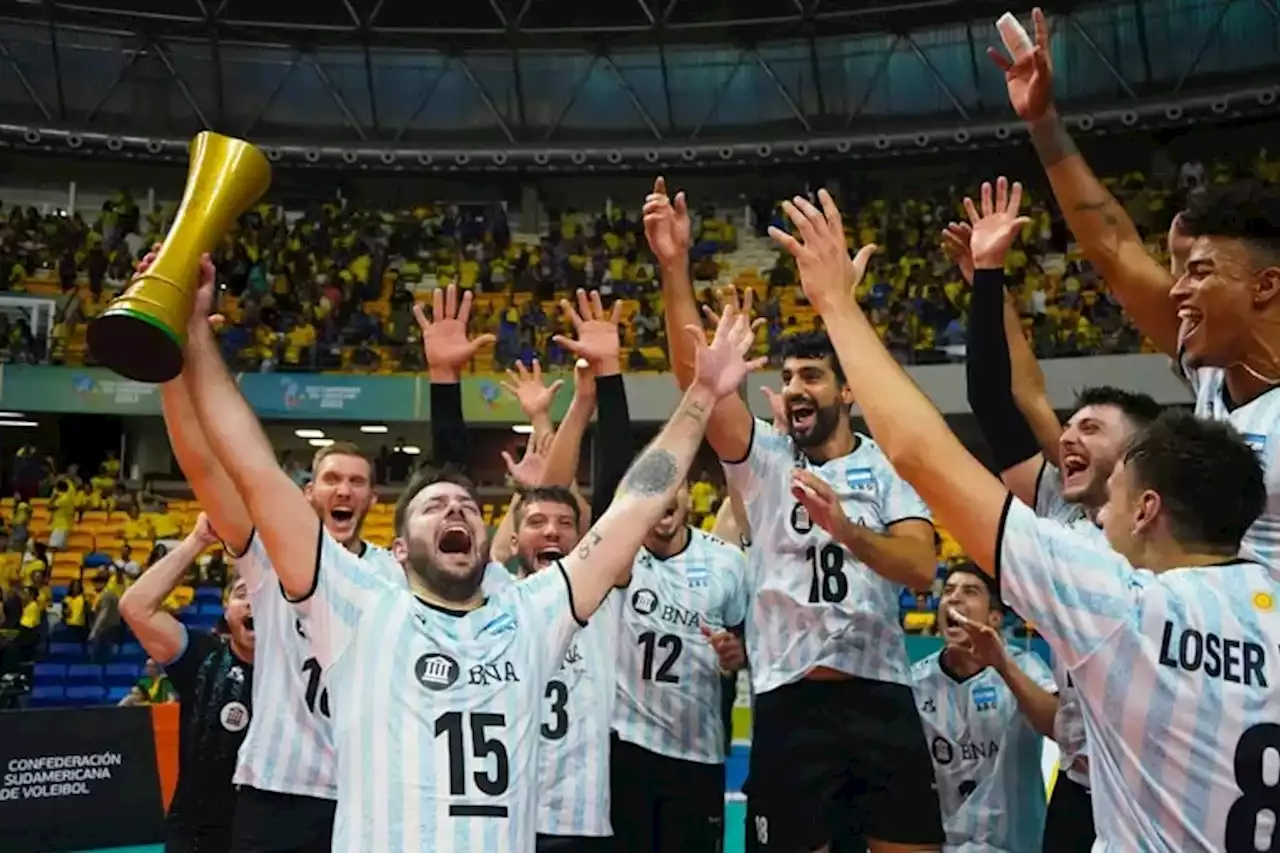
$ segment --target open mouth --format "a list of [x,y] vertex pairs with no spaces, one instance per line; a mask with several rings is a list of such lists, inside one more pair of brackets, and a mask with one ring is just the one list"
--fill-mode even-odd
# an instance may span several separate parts
[[1179,337],[1179,342],[1184,342],[1196,331],[1202,323],[1204,318],[1202,313],[1196,309],[1184,306],[1178,310],[1178,316],[1180,320]]
[[792,431],[807,432],[813,428],[816,417],[816,409],[808,403],[796,403],[788,406],[788,417]]
[[536,557],[536,562],[539,567],[546,567],[562,559],[564,555],[560,548],[550,547],[537,552]]
[[244,622],[244,626],[247,630],[252,631],[254,630],[254,618],[250,615],[245,618]]
[[336,522],[343,524],[351,522],[355,516],[355,510],[349,507],[334,507],[330,509],[330,516]]
[[1089,464],[1086,458],[1077,454],[1067,454],[1062,457],[1062,471],[1064,483],[1071,482],[1079,476],[1083,474],[1088,470]]
[[443,554],[468,555],[473,551],[473,538],[470,529],[464,525],[454,524],[446,527],[441,533],[438,542],[439,551]]

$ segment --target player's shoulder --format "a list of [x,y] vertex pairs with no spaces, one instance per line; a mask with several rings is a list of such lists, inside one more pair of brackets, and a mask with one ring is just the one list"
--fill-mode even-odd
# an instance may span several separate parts
[[1007,649],[1011,659],[1025,672],[1044,671],[1049,671],[1048,663],[1034,649],[1018,646],[1012,646]]
[[745,560],[741,547],[732,544],[726,540],[714,534],[695,528],[690,528],[691,534],[696,544],[712,556],[719,559],[735,563]]
[[793,456],[795,452],[795,447],[791,436],[778,430],[772,423],[760,418],[753,418],[752,434],[750,451],[753,455],[758,453]]
[[941,650],[925,657],[913,663],[911,669],[912,678],[915,683],[920,684],[928,681],[940,672],[940,660]]

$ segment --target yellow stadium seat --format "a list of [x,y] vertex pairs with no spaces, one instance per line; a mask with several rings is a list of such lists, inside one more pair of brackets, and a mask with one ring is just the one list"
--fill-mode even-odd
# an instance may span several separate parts
[[152,540],[140,539],[130,539],[127,543],[134,553],[135,559],[139,557],[146,557],[154,547],[154,543]]
[[929,611],[925,612],[917,611],[911,611],[905,614],[904,621],[904,628],[909,631],[923,631],[932,627],[936,620],[936,613]]

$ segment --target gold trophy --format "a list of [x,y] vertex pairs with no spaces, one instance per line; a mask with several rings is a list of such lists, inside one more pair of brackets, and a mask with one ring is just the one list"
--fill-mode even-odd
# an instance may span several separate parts
[[259,200],[270,185],[270,164],[262,152],[247,142],[206,131],[197,135],[190,145],[190,165],[184,195],[172,226],[149,269],[141,275],[87,328],[87,345],[96,360],[127,379],[151,383],[164,383],[179,376],[183,365],[182,350],[198,284],[200,255],[211,251],[243,212]]

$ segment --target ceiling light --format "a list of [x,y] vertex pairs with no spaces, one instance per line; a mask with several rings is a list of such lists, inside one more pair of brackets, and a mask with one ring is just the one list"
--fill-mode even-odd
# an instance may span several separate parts
[[311,446],[319,448],[326,447],[334,443],[334,440],[329,438],[311,438],[308,442]]
[[520,424],[518,425],[513,425],[512,429],[514,433],[529,435],[534,433],[534,426],[527,424]]
[[407,455],[417,455],[421,453],[421,449],[419,447],[411,445],[406,445],[399,448],[399,451]]
[[24,418],[24,413],[8,411],[0,412],[0,419],[19,419]]
[[296,429],[294,434],[299,438],[308,439],[321,439],[325,437],[324,431],[319,429]]
[[27,420],[0,420],[0,427],[17,427],[32,428],[40,426],[37,421]]
[[367,434],[386,434],[390,429],[385,425],[362,425],[360,428],[360,432]]

